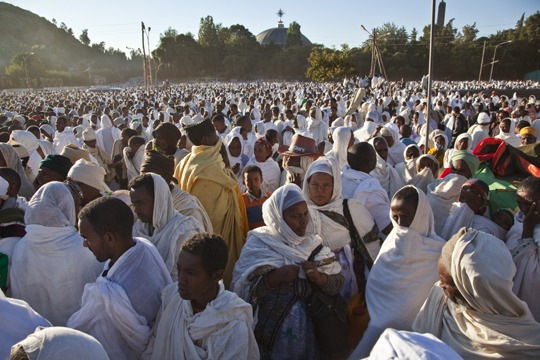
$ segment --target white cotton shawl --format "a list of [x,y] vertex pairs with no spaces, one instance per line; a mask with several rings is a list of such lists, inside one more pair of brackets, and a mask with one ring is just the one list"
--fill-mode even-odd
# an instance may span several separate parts
[[436,181],[428,185],[428,190],[427,194],[429,202],[433,211],[433,215],[435,219],[435,230],[437,234],[441,234],[445,223],[450,213],[450,210],[454,202],[457,202],[462,185],[468,180],[461,175],[451,173],[444,178]]
[[228,359],[232,360],[253,359],[259,359],[258,347],[252,330],[253,320],[252,307],[233,293],[225,290],[223,284],[219,283],[219,292],[216,298],[207,304],[205,310],[194,315],[190,300],[182,300],[178,293],[178,283],[173,283],[165,288],[162,295],[163,301],[154,330],[155,340],[145,352],[145,357],[149,355],[148,350],[153,350],[150,358],[155,360],[170,359],[180,360],[205,359]]
[[[314,249],[323,241],[315,232],[312,219],[310,219],[304,236],[297,236],[283,219],[283,202],[289,192],[293,191],[302,196],[300,188],[292,183],[279,188],[263,203],[263,219],[266,225],[250,231],[246,242],[243,248],[239,259],[235,265],[231,287],[241,298],[247,301],[249,297],[249,291],[251,284],[248,278],[254,270],[263,265],[269,265],[276,268],[292,264],[301,266],[302,262],[306,261]],[[339,262],[335,261],[320,267],[319,271],[329,274],[337,274],[342,270]],[[333,257],[334,255],[328,247],[323,247],[315,258],[316,261]],[[305,278],[305,273],[300,266],[299,278]]]
[[461,228],[471,228],[494,236],[502,240],[505,240],[506,231],[491,220],[484,216],[474,214],[473,210],[465,203],[457,202],[453,204],[441,234],[441,237],[447,241],[454,235],[458,233]]
[[415,176],[417,172],[417,168],[416,165],[418,158],[406,159],[406,153],[409,148],[413,147],[417,148],[420,154],[422,153],[421,149],[419,148],[417,144],[412,144],[405,147],[403,151],[403,156],[405,159],[405,161],[397,164],[395,167],[396,170],[405,184]]
[[438,280],[438,260],[445,242],[442,238],[436,235],[434,228],[434,218],[426,195],[420,190],[415,188],[418,194],[419,201],[413,221],[409,227],[399,226],[397,222],[391,218],[393,229],[384,242],[369,275],[366,288],[366,301],[370,316],[370,322],[367,330],[358,346],[357,350],[361,356],[367,356],[383,330],[387,328],[394,328],[400,330],[411,330],[412,324],[433,285]]
[[37,151],[39,145],[38,140],[31,132],[24,130],[14,130],[11,134],[10,138],[15,141],[19,143],[26,148],[29,154],[29,159],[27,163],[27,168],[31,169],[29,181],[33,181],[35,178],[39,170],[40,163],[42,159],[40,155]]
[[[379,181],[382,187],[387,191],[389,198],[393,197],[393,196],[404,184],[401,178],[396,170],[376,152],[377,162],[375,169],[369,173]],[[373,145],[375,139],[372,139],[368,142]],[[377,139],[381,139],[385,141],[383,137],[377,137]]]
[[275,191],[279,186],[280,181],[281,173],[279,166],[275,160],[270,157],[263,162],[258,162],[254,156],[246,164],[246,166],[253,165],[258,166],[261,170],[263,174],[263,181],[261,186],[263,190],[271,193]]
[[203,227],[195,218],[184,216],[174,209],[172,205],[172,197],[169,187],[163,178],[159,175],[150,172],[154,182],[154,202],[152,224],[143,223],[139,218],[134,225],[134,235],[145,238],[154,244],[162,257],[173,279],[177,280],[177,268],[176,266],[181,244],[191,236],[204,231]]
[[128,180],[130,182],[137,176],[140,174],[140,169],[144,159],[145,151],[145,146],[141,145],[137,150],[132,159],[129,159],[128,154],[129,147],[125,147],[123,150],[123,157],[126,168]]
[[[234,166],[235,164],[239,164],[241,168],[242,164],[242,156],[244,149],[244,141],[242,137],[235,129],[239,128],[240,127],[236,127],[225,137],[224,142],[228,157],[230,166]],[[240,156],[234,156],[230,153],[229,148],[229,147],[234,139],[238,139],[241,147]],[[242,170],[242,168],[239,169]]]
[[407,146],[399,140],[399,133],[393,128],[392,123],[386,125],[385,128],[389,130],[393,138],[394,142],[392,146],[388,148],[388,158],[390,163],[395,166],[405,161],[405,150]]
[[31,198],[34,193],[34,189],[31,183],[27,177],[19,157],[11,145],[2,143],[0,143],[0,151],[6,163],[7,167],[14,169],[19,175],[21,179],[21,187],[19,193],[19,195],[23,197],[27,200]]
[[[436,181],[436,177],[432,171],[429,167],[425,167],[425,168],[417,172],[415,176],[406,183],[412,185],[413,185],[420,189],[425,193],[427,193],[427,189],[428,185]],[[432,155],[428,154],[424,154],[419,157],[416,162],[417,170],[419,165],[422,158],[428,158],[432,160],[437,166],[437,173],[439,166],[439,161]]]
[[498,135],[495,136],[495,138],[501,139],[512,146],[517,147],[521,145],[520,137],[515,132],[515,123],[512,119],[510,122],[510,128],[508,133],[506,133],[501,130]]
[[180,189],[178,186],[174,185],[171,191],[173,208],[177,211],[183,215],[187,217],[192,217],[196,219],[203,227],[204,231],[211,233],[213,232],[213,227],[210,219],[206,211],[203,206],[198,199],[198,198]]
[[504,243],[491,235],[470,229],[458,239],[452,253],[450,274],[455,284],[465,301],[465,305],[459,305],[448,299],[437,283],[434,287],[413,324],[413,330],[420,332],[428,332],[438,337],[466,359],[504,358],[509,359],[538,359],[540,355],[540,324],[535,322],[527,306],[512,291],[512,280],[516,270],[509,252]]
[[78,141],[72,132],[70,128],[66,128],[63,132],[58,132],[58,131],[55,133],[54,142],[53,141],[54,148],[57,154],[60,154],[65,146],[72,144],[78,147],[80,146],[80,145]]
[[377,124],[373,121],[365,121],[364,125],[354,132],[354,136],[359,142],[366,141],[368,140],[371,135],[375,130],[377,126]]
[[14,349],[21,346],[30,360],[52,360],[63,359],[98,360],[110,360],[103,346],[94,338],[82,332],[64,327],[49,327],[44,329],[39,328],[25,339],[21,341],[13,347]]
[[455,147],[458,142],[466,137],[468,140],[468,147],[465,149],[461,149],[470,152],[472,151],[472,137],[470,134],[466,133],[461,133],[463,134],[458,135],[455,142],[454,147],[446,150],[443,161],[443,167],[445,168],[449,168],[450,166],[451,161],[450,161],[455,152],[458,151]]
[[[111,359],[128,360],[139,358],[147,345],[155,318],[161,304],[161,290],[172,282],[168,271],[161,257],[154,246],[145,239],[135,238],[135,245],[122,254],[110,269],[105,277],[100,275],[96,281],[85,286],[81,302],[81,309],[71,316],[68,321],[67,326],[84,332],[96,338],[103,346]],[[107,261],[105,269],[110,265]]]
[[0,328],[0,359],[8,359],[10,355],[10,350],[13,345],[24,339],[29,335],[32,334],[37,327],[50,327],[51,323],[33,310],[26,301],[6,297],[0,290],[0,319],[2,319],[2,325]]
[[348,164],[347,159],[347,152],[352,134],[351,129],[347,127],[341,126],[333,130],[332,137],[334,142],[333,146],[331,150],[325,154],[328,157],[334,157],[339,162],[340,168]]
[[12,296],[26,301],[39,313],[46,318],[54,325],[64,326],[68,318],[78,309],[85,284],[94,281],[99,274],[101,266],[90,251],[83,247],[83,240],[75,228],[75,208],[73,199],[68,189],[63,183],[51,182],[40,188],[32,198],[25,213],[26,235],[16,244],[13,252],[10,279]]

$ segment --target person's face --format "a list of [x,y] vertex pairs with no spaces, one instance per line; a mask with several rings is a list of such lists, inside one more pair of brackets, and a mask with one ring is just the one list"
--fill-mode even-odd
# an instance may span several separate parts
[[521,212],[525,214],[529,213],[530,210],[534,203],[540,201],[540,194],[534,194],[531,190],[527,189],[519,188],[517,191],[517,203],[519,208]]
[[407,202],[403,199],[398,199],[394,198],[391,203],[390,207],[392,218],[400,226],[405,227],[409,227],[412,223],[414,219],[416,211],[416,205],[409,202]]
[[394,141],[393,136],[384,136],[385,141],[386,140],[388,147],[391,147],[394,143]]
[[87,218],[83,218],[78,221],[79,232],[83,240],[83,246],[88,248],[94,255],[99,262],[104,262],[108,260],[111,256],[110,251],[107,245],[106,237],[108,237],[107,233],[102,236],[98,234]]
[[254,155],[257,161],[260,162],[265,162],[268,158],[270,155],[263,144],[255,144],[254,149]]
[[459,140],[456,145],[457,150],[466,150],[468,147],[469,143],[469,139],[467,138],[463,138]]
[[224,121],[218,120],[219,121],[214,121],[213,124],[214,127],[217,132],[222,133],[226,130],[226,126]]
[[223,271],[219,270],[212,274],[210,274],[204,269],[201,257],[182,250],[179,255],[177,264],[178,276],[178,292],[181,298],[185,300],[193,300],[197,302],[198,299],[206,299],[211,298],[212,294],[217,291],[217,285],[222,276]]
[[65,128],[67,124],[66,125],[66,120],[62,119],[58,119],[56,123],[57,130],[58,132],[62,132]]
[[502,228],[508,231],[509,231],[512,226],[512,221],[511,217],[507,214],[501,211],[497,211],[492,215],[491,220]]
[[308,180],[308,186],[310,198],[315,204],[319,206],[323,206],[329,203],[332,197],[334,184],[334,179],[330,174],[318,172],[313,174]]
[[82,192],[83,196],[82,200],[81,201],[81,206],[84,206],[90,202],[102,196],[98,189],[92,187],[84,183],[80,182],[76,182],[79,186]]
[[420,152],[418,148],[414,147],[411,147],[406,150],[406,154],[405,155],[407,160],[417,158],[420,156]]
[[374,148],[381,158],[382,158],[386,161],[388,157],[388,146],[385,142],[380,140],[376,140],[374,144],[375,144]]
[[443,137],[441,136],[436,136],[434,140],[435,140],[435,143],[440,145],[441,147],[441,149],[442,147],[443,149],[446,144],[446,143]]
[[91,148],[95,148],[96,146],[97,141],[95,140],[87,140],[89,141],[84,141],[84,144]]
[[520,134],[520,139],[521,145],[525,145],[532,144],[536,143],[536,137],[530,134],[522,134],[521,136]]
[[290,166],[295,167],[300,167],[300,157],[298,156],[292,156],[284,155],[283,158],[283,167],[286,168]]
[[506,121],[502,121],[499,126],[501,131],[501,132],[508,133],[509,133],[510,129],[510,124]]
[[50,182],[55,181],[63,182],[66,179],[62,175],[50,169],[45,167],[40,167],[37,175],[34,181],[34,188],[36,191],[42,186]]
[[258,171],[251,171],[253,172],[245,173],[244,176],[244,183],[248,189],[252,194],[258,194],[260,190],[262,182],[262,178]]
[[443,290],[448,298],[455,303],[458,303],[458,299],[462,297],[453,280],[450,274],[445,267],[442,262],[440,258],[439,259],[438,264],[439,280],[440,278],[439,285]]
[[304,236],[306,231],[307,226],[309,221],[309,213],[307,204],[304,200],[294,205],[283,211],[283,218],[285,222],[297,236]]
[[144,186],[134,189],[130,189],[130,198],[132,203],[133,209],[135,213],[140,220],[145,223],[152,224],[153,222],[154,198],[147,190]]
[[434,177],[437,177],[438,175],[438,168],[437,164],[435,164],[433,160],[429,158],[423,157],[418,163],[418,170],[421,171],[425,168],[428,167],[431,171]]
[[[476,190],[470,187],[461,187],[460,194],[458,200],[460,203],[464,203],[468,205],[470,209],[476,213],[478,209],[482,209],[487,205],[487,201],[483,199],[482,195]],[[477,214],[480,215],[482,214]]]
[[461,175],[467,178],[468,179],[472,177],[472,175],[469,167],[465,161],[460,159],[452,162],[451,167],[451,171],[449,172]]
[[228,148],[231,155],[235,157],[239,157],[241,154],[242,149],[240,141],[238,138],[234,138],[231,142]]
[[156,132],[154,140],[156,145],[162,152],[167,153],[168,153],[171,147],[171,144],[169,144],[163,135],[159,132]]

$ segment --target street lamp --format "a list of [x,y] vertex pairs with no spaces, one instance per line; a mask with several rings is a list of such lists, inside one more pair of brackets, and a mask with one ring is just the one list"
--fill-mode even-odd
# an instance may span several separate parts
[[509,41],[502,42],[495,46],[494,52],[491,64],[491,68],[489,80],[490,81],[492,80],[492,76],[496,57],[496,52],[498,47],[505,44],[510,43],[513,41],[511,40],[507,40]]

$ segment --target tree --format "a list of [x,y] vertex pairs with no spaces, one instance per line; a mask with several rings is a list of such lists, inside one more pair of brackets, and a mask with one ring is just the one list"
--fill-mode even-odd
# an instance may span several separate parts
[[418,33],[415,27],[411,31],[409,38],[409,42],[412,44],[413,44],[417,43],[417,39]]
[[462,41],[467,43],[471,43],[475,40],[478,33],[478,29],[476,27],[476,22],[471,25],[464,25],[462,29]]
[[291,47],[300,46],[304,45],[303,44],[301,33],[301,27],[297,22],[293,21],[289,26],[287,30],[287,40],[286,47],[290,48]]
[[221,28],[221,24],[215,25],[214,21],[212,16],[208,16],[205,18],[201,18],[199,30],[198,35],[198,41],[200,45],[207,47],[215,47],[219,46],[219,31]]
[[84,29],[79,37],[80,42],[85,45],[88,46],[90,45],[91,41],[88,35],[88,29]]
[[105,42],[103,41],[99,43],[94,43],[90,46],[95,49],[103,53],[105,53]]
[[44,65],[40,58],[33,53],[21,52],[13,56],[6,68],[5,73],[15,82],[20,81],[21,86],[28,86],[35,81],[32,81],[45,75],[46,70]]
[[61,22],[60,25],[60,29],[61,29],[67,32],[67,27],[65,23],[63,22]]
[[53,23],[53,25],[57,26],[57,22],[55,18],[53,18],[51,22]]
[[72,28],[68,28],[66,32],[67,32],[67,34],[73,37],[74,37],[74,34]]
[[306,76],[316,81],[328,81],[340,79],[354,75],[356,72],[353,66],[350,51],[347,47],[342,48],[342,50],[329,49],[318,47],[314,47],[311,52],[308,60],[309,66]]
[[166,29],[163,34],[160,34],[160,38],[166,37],[170,37],[173,38],[177,36],[178,35],[178,31],[177,30],[172,28],[173,27],[170,27]]

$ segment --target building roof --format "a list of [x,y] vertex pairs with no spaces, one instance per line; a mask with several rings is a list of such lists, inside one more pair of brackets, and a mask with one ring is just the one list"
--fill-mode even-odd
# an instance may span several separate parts
[[[287,32],[288,28],[284,27],[283,22],[280,20],[278,23],[278,27],[268,29],[260,33],[256,37],[257,41],[262,45],[267,45],[273,42],[275,44],[280,46],[285,47],[287,42]],[[303,45],[310,45],[311,41],[306,37],[302,33],[301,35]]]

